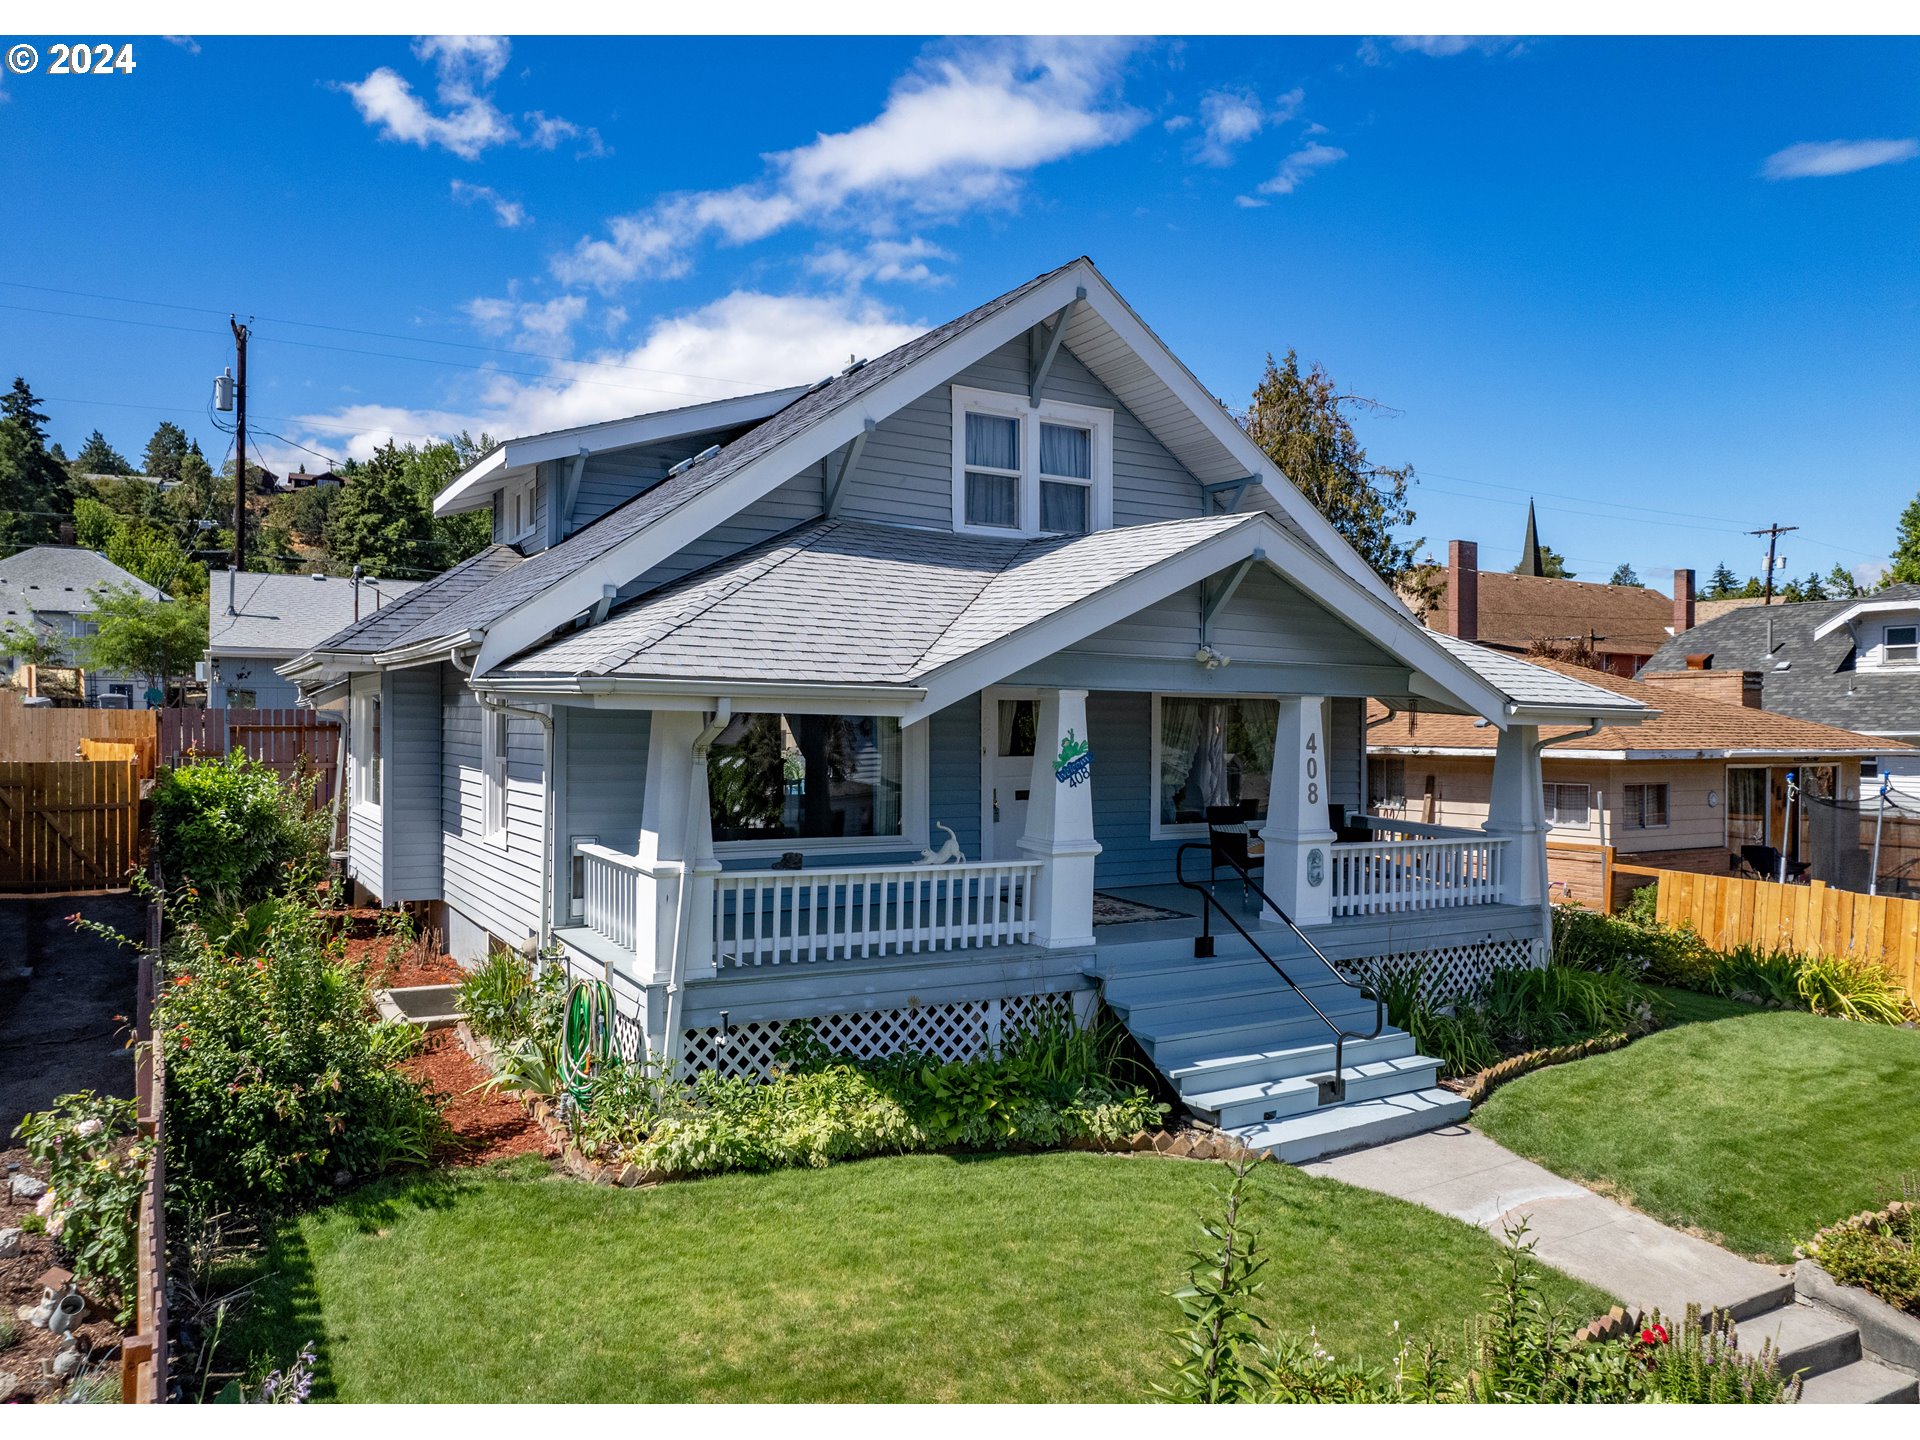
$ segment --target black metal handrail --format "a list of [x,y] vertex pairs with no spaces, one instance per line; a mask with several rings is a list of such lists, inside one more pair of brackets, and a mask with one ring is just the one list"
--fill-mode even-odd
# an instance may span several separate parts
[[[1371,987],[1353,984],[1328,958],[1298,924],[1252,878],[1248,867],[1230,855],[1217,855],[1210,842],[1193,842],[1181,845],[1176,853],[1176,878],[1182,886],[1202,896],[1202,934],[1195,938],[1195,958],[1209,958],[1215,953],[1210,914],[1215,908],[1280,978],[1307,1004],[1334,1035],[1335,1063],[1332,1076],[1317,1077],[1320,1104],[1339,1103],[1345,1097],[1344,1046],[1347,1040],[1370,1040],[1378,1037],[1385,1026],[1384,1000]],[[1209,852],[1210,862],[1223,861],[1235,871],[1246,892],[1250,891],[1298,937],[1308,950],[1336,980],[1376,1003],[1374,1026],[1370,1032],[1347,1031],[1334,1022],[1215,895],[1210,884],[1187,878],[1184,872],[1184,855],[1196,850]]]

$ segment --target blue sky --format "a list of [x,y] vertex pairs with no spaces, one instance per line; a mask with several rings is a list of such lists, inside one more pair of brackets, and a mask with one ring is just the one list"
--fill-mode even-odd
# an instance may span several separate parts
[[1626,561],[1663,588],[1676,565],[1757,571],[1760,543],[1738,533],[1775,521],[1803,527],[1785,546],[1794,574],[1883,561],[1898,513],[1920,485],[1920,42],[1909,40],[1360,40],[1027,41],[567,39],[138,40],[133,75],[50,76],[0,75],[7,205],[0,233],[0,368],[29,377],[70,451],[96,425],[133,457],[163,416],[221,450],[206,411],[211,377],[231,359],[225,311],[255,316],[252,401],[269,464],[363,452],[384,434],[519,433],[818,376],[1086,252],[1207,384],[1243,403],[1267,352],[1292,346],[1390,409],[1359,421],[1374,458],[1418,467],[1415,535],[1479,539],[1487,567],[1514,562],[1528,494],[1538,497],[1543,536],[1587,579]]

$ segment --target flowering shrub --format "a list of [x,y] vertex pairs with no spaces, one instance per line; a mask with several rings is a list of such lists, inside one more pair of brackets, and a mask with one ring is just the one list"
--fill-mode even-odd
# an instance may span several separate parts
[[1915,1203],[1898,1200],[1877,1215],[1857,1217],[1824,1230],[1800,1246],[1797,1253],[1815,1261],[1840,1284],[1860,1287],[1893,1307],[1920,1317],[1920,1250],[1915,1243],[1920,1226],[1915,1219]]
[[166,1050],[168,1172],[189,1197],[210,1209],[301,1203],[320,1195],[338,1174],[371,1175],[401,1161],[427,1161],[443,1127],[430,1095],[394,1067],[418,1042],[417,1030],[370,1021],[366,991],[310,912],[297,905],[278,903],[252,911],[217,941],[190,920],[171,944],[155,1020]]
[[51,1110],[26,1115],[15,1131],[35,1163],[47,1172],[48,1188],[35,1208],[49,1236],[59,1241],[71,1257],[76,1276],[109,1285],[121,1302],[121,1320],[130,1318],[134,1295],[139,1205],[151,1143],[138,1139],[122,1144],[135,1129],[135,1102],[85,1091],[60,1097]]

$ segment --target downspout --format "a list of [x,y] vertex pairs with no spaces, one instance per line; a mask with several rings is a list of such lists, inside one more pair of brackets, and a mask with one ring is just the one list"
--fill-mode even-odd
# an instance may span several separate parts
[[[676,907],[674,945],[670,960],[664,1033],[664,1050],[669,1057],[677,1054],[677,1040],[684,999],[685,949],[686,921],[693,894],[696,863],[704,857],[690,853],[684,857],[679,902]],[[731,721],[733,711],[730,697],[721,696],[710,719],[691,746],[692,764],[689,776],[688,823],[690,828],[699,821],[704,800],[702,793],[711,744]]]
[[[553,718],[550,713],[509,704],[472,690],[480,707],[487,712],[532,719],[541,725],[543,737],[543,827],[547,860],[544,868],[536,946],[537,951],[543,951],[552,939],[553,897],[560,871],[557,852],[558,840],[555,834],[555,792]],[[471,663],[463,665],[459,646],[449,650],[448,661],[462,677],[470,682],[472,677]]]

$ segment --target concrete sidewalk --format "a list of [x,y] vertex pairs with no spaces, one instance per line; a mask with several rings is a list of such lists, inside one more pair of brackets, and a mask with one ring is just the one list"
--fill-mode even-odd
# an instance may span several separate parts
[[1679,1316],[1689,1303],[1725,1310],[1742,1320],[1793,1300],[1791,1271],[1744,1260],[1706,1241],[1681,1233],[1521,1158],[1468,1126],[1454,1126],[1376,1147],[1303,1165],[1302,1170],[1409,1200],[1501,1235],[1508,1219],[1525,1218],[1540,1261],[1606,1291],[1631,1307]]

